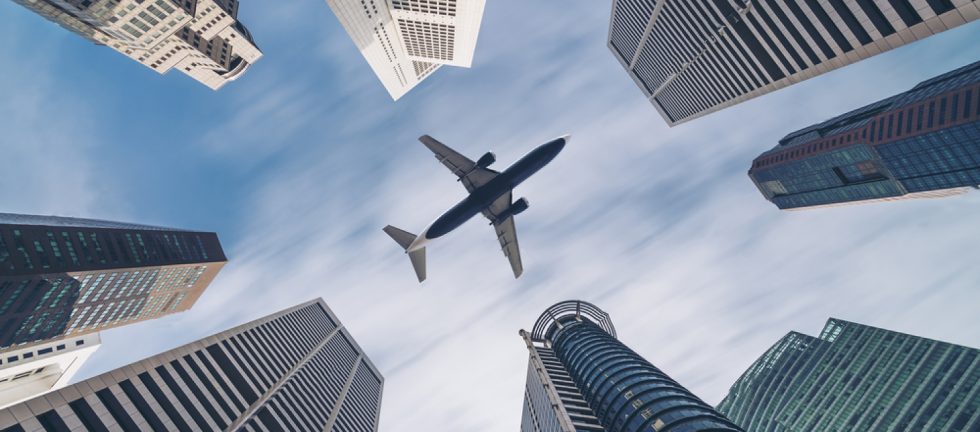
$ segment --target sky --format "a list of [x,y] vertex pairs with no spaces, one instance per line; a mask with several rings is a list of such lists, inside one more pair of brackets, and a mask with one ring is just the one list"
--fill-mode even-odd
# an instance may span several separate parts
[[[816,335],[830,316],[969,346],[980,346],[979,192],[938,200],[917,200],[782,213],[764,199],[746,175],[752,159],[789,132],[908,89],[922,80],[980,59],[980,24],[975,22],[670,129],[606,48],[609,1],[538,2],[500,0],[488,1],[472,69],[444,67],[397,102],[392,101],[322,0],[243,1],[239,16],[265,54],[242,78],[215,92],[176,72],[162,76],[107,48],[95,46],[10,2],[0,2],[0,211],[110,219],[217,232],[230,261],[191,311],[102,333],[103,345],[76,377],[84,379],[310,299],[323,297],[386,377],[380,430],[510,431],[519,427],[528,354],[517,330],[530,328],[544,308],[569,298],[591,301],[611,314],[621,340],[712,405],[721,400],[740,373],[791,329]],[[573,136],[561,155],[514,192],[532,205],[516,219],[526,273],[515,281],[486,221],[476,218],[428,248],[428,280],[419,286],[403,251],[380,230],[388,223],[416,233],[466,195],[465,191],[416,139],[428,133],[474,159],[492,149],[503,168],[546,140],[568,133]]]

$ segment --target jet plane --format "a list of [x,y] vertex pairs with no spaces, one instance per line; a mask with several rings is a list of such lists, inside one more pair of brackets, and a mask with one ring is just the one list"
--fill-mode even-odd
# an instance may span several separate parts
[[522,274],[523,270],[517,238],[514,217],[527,209],[530,205],[525,197],[512,201],[513,189],[553,160],[569,140],[569,135],[562,136],[538,147],[501,173],[487,168],[497,160],[493,152],[488,152],[474,162],[428,135],[424,135],[418,139],[434,153],[435,157],[453,173],[466,189],[469,195],[437,219],[418,235],[413,234],[390,225],[382,229],[403,248],[408,255],[420,283],[426,279],[425,249],[432,241],[449,233],[476,215],[482,213],[494,228],[504,254],[509,259],[515,278]]

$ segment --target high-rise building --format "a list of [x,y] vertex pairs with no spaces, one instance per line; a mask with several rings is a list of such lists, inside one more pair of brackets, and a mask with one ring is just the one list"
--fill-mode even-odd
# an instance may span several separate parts
[[66,337],[24,347],[18,347],[0,352],[0,409],[66,386],[88,358],[97,350],[101,343],[98,332],[86,335]]
[[397,100],[442,65],[467,67],[471,66],[486,0],[327,0],[328,4],[344,28],[393,99]]
[[43,216],[0,214],[0,348],[34,343],[69,336],[76,336],[151,319],[190,309],[222,267],[226,260],[216,234],[96,220]]
[[381,375],[323,300],[305,303],[89,379],[0,411],[0,430],[5,432],[86,430],[93,431],[117,430],[190,431],[336,431],[369,432],[377,429],[383,382]]
[[262,54],[255,44],[249,31],[237,20],[239,0],[13,0],[32,11],[97,44],[107,46],[162,74],[172,69],[177,70],[215,90],[241,76]]
[[831,318],[818,338],[791,331],[756,361],[736,382],[717,408],[748,431],[881,431],[980,431],[980,350],[974,349]]
[[756,158],[749,172],[750,177],[765,197],[781,209],[795,209],[867,202],[889,201],[903,199],[944,197],[963,193],[980,185],[980,61],[920,83],[911,90],[789,134],[775,147]]
[[608,314],[592,304],[581,301],[566,301],[551,306],[538,318],[531,332],[519,331],[530,353],[521,428],[522,432],[637,431],[677,432],[682,431],[742,431],[739,427],[617,340],[615,329]]
[[968,0],[803,0],[795,1],[759,0],[663,1],[651,0],[613,0],[607,46],[670,126],[690,120],[948,29],[980,18],[980,2]]

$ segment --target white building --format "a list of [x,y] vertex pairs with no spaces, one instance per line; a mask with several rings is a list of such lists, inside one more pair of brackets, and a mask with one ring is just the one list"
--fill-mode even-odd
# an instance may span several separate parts
[[242,75],[248,67],[262,56],[247,29],[236,20],[239,0],[13,0],[50,20],[98,44],[105,45],[129,57],[162,74],[175,68],[214,90]]
[[375,432],[378,428],[384,380],[380,373],[344,326],[322,300],[307,302],[68,386],[59,390],[0,410],[0,431],[80,430],[95,431],[326,431]]
[[397,100],[442,65],[467,67],[471,66],[486,0],[326,0],[329,6],[393,99]]
[[62,338],[28,346],[19,347],[0,352],[0,409],[44,394],[65,387],[87,359],[97,350],[101,343],[100,336],[96,333],[86,335]]

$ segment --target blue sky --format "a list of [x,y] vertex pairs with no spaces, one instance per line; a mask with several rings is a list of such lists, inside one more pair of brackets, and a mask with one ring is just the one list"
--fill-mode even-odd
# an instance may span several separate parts
[[[740,372],[790,329],[815,334],[831,316],[971,346],[980,346],[980,267],[979,192],[941,200],[910,201],[799,212],[781,212],[763,199],[745,174],[752,159],[788,132],[907,89],[922,80],[980,58],[980,25],[973,23],[669,130],[605,47],[609,2],[489,1],[472,69],[443,68],[397,103],[391,101],[322,0],[243,2],[240,16],[266,55],[241,79],[216,93],[178,73],[161,76],[110,50],[86,42],[10,2],[0,2],[0,93],[1,211],[113,219],[217,231],[231,261],[191,312],[103,333],[103,345],[79,375],[91,376],[309,299],[323,296],[386,376],[381,430],[509,431],[519,426],[527,354],[517,330],[530,327],[543,308],[567,298],[593,301],[611,314],[622,340],[710,403],[718,403]],[[388,223],[416,232],[464,196],[464,191],[415,138],[426,132],[474,158],[492,149],[503,166],[550,138],[571,132],[572,142],[552,164],[515,191],[532,205],[517,221],[527,273],[515,282],[487,224],[475,219],[429,249],[429,280],[419,287],[401,250],[379,229]]]

